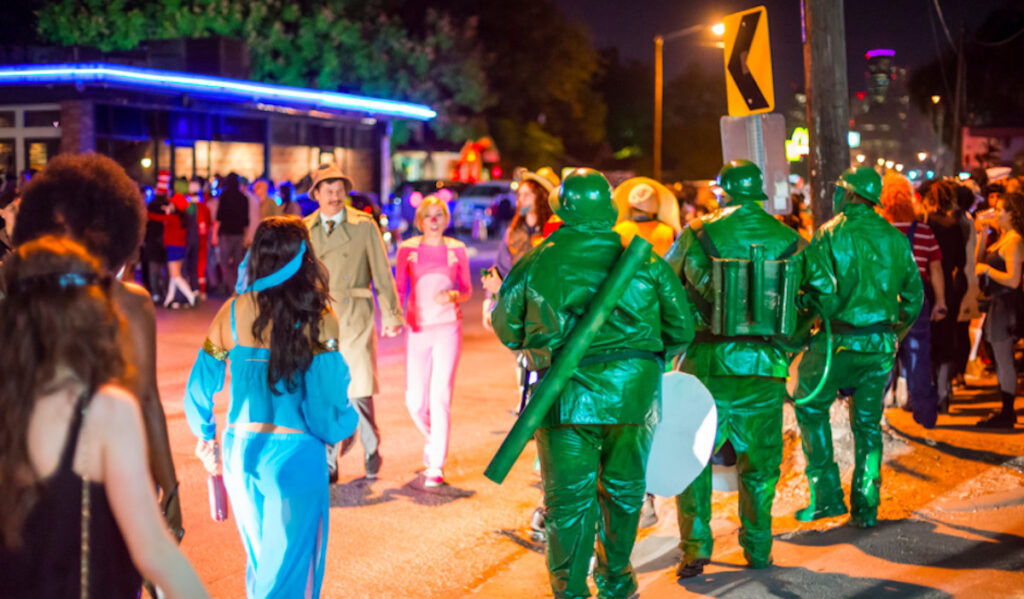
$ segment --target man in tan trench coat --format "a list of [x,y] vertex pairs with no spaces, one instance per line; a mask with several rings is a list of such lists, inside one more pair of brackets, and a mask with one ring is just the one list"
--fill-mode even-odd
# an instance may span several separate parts
[[[376,290],[381,312],[382,334],[387,337],[397,336],[404,324],[402,310],[381,235],[372,217],[363,212],[346,207],[346,200],[353,187],[353,182],[332,164],[323,164],[315,173],[310,195],[321,207],[303,220],[309,229],[313,249],[328,271],[330,292],[333,307],[340,323],[339,348],[350,370],[352,379],[348,391],[349,399],[360,414],[358,429],[365,453],[366,478],[376,478],[381,465],[379,451],[380,433],[374,416],[373,396],[378,390],[376,375],[376,339],[374,327],[374,303],[371,283]],[[327,457],[330,482],[337,482],[337,460],[339,445],[327,446]],[[340,444],[341,455],[346,454],[353,446],[355,437],[351,436]]]

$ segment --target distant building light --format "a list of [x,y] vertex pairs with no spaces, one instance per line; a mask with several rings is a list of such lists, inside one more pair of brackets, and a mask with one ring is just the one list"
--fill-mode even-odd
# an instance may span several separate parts
[[885,160],[884,158],[878,158],[877,160],[877,164],[880,166],[884,165],[886,161]]
[[928,159],[928,152],[919,152],[917,155],[918,160],[922,162]]
[[935,175],[935,171],[931,170],[927,170],[929,171],[926,171],[926,178],[929,179],[933,179]]
[[147,169],[151,167],[152,165],[152,159],[147,157],[141,159],[141,165],[142,167]]
[[971,173],[963,171],[959,172],[958,176],[960,180],[966,180],[970,178],[970,174]]
[[895,165],[895,170],[898,172],[902,172],[904,168],[904,165],[901,163],[899,163]]
[[894,164],[895,164],[893,160],[886,160],[884,164],[885,164],[885,167],[890,169],[893,168]]
[[867,60],[869,60],[878,57],[894,57],[896,52],[892,49],[874,49],[866,52],[865,56]]
[[865,162],[866,158],[867,157],[863,154],[858,154],[856,157],[857,163],[861,163]]
[[907,172],[909,179],[914,180],[916,180],[920,175],[919,171],[913,169]]
[[849,147],[854,148],[859,148],[861,141],[861,135],[859,131],[848,131],[848,143]]
[[279,102],[284,104],[346,110],[426,121],[437,117],[436,112],[426,105],[380,99],[349,94],[254,82],[245,80],[197,75],[172,71],[132,67],[102,63],[68,63],[69,64],[21,65],[0,67],[0,85],[52,84],[67,83],[82,85],[89,83],[112,86],[120,85],[135,88],[144,88],[156,93],[185,93],[215,97],[238,102]]

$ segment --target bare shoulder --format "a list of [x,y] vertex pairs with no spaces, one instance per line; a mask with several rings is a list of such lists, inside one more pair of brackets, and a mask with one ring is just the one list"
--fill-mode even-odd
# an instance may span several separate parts
[[[208,333],[208,337],[210,341],[219,346],[224,348],[231,349],[227,344],[230,339],[231,313],[232,304],[240,298],[237,297],[229,299],[222,304],[210,325]],[[242,304],[236,310],[237,311],[242,311]]]
[[87,415],[88,421],[99,423],[104,430],[117,431],[119,435],[125,431],[123,427],[134,424],[141,427],[141,418],[138,399],[124,387],[113,384],[105,384],[97,389],[90,403]]
[[134,283],[126,283],[116,280],[111,286],[111,295],[123,318],[133,326],[143,326],[147,324],[155,325],[155,309],[149,293],[142,287]]

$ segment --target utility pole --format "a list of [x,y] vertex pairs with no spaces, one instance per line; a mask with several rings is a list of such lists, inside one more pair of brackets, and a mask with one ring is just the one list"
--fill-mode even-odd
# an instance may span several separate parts
[[957,65],[953,107],[953,123],[952,140],[953,152],[954,176],[963,169],[963,149],[962,144],[963,136],[962,131],[963,123],[961,119],[965,109],[966,64],[964,53],[964,34],[962,30],[958,40],[957,57]]
[[802,0],[804,63],[810,152],[808,157],[810,201],[815,226],[821,225],[833,216],[833,184],[850,163],[848,141],[849,119],[849,97],[847,77],[844,8],[844,0]]

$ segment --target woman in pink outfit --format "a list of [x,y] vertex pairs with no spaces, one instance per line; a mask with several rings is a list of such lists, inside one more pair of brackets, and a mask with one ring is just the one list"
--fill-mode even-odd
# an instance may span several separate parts
[[472,292],[466,248],[462,242],[442,235],[451,218],[445,202],[436,196],[427,196],[416,210],[415,223],[424,235],[407,239],[398,249],[395,281],[399,296],[405,298],[408,291],[407,315],[409,327],[407,341],[407,376],[406,403],[416,425],[428,440],[424,449],[425,487],[436,487],[444,484],[443,469],[447,456],[450,425],[450,411],[455,371],[461,351],[461,311],[459,304],[470,299]]

